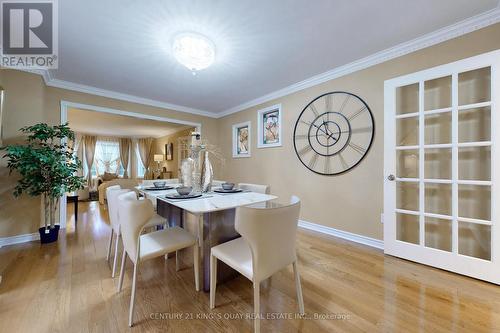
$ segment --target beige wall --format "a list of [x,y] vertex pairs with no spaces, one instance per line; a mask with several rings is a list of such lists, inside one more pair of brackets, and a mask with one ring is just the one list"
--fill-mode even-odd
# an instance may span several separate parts
[[[301,197],[303,202],[301,216],[303,220],[379,239],[383,239],[383,226],[380,222],[380,215],[383,209],[383,152],[384,123],[383,86],[385,80],[399,76],[500,48],[500,23],[455,39],[316,86],[295,93],[223,118],[219,120],[219,143],[226,157],[225,178],[233,182],[250,182],[271,184],[271,192],[283,198],[295,194]],[[307,103],[321,94],[338,90],[348,91],[358,95],[368,103],[375,118],[376,131],[374,143],[366,158],[356,168],[345,174],[329,177],[314,174],[305,168],[295,155],[292,139],[294,124],[299,114]],[[256,145],[257,131],[257,110],[278,103],[282,103],[283,121],[283,146],[276,148],[258,149]],[[241,159],[231,159],[231,125],[248,120],[252,121],[252,157]]]
[[[5,88],[4,129],[4,145],[21,139],[18,129],[24,126],[43,121],[52,124],[60,124],[60,101],[62,100],[105,107],[194,122],[202,124],[202,135],[215,143],[217,139],[217,125],[215,119],[201,116],[127,102],[46,86],[40,76],[19,71],[1,69],[0,74],[0,83]],[[4,160],[0,162],[0,237],[7,237],[16,235],[36,232],[40,222],[40,202],[38,198],[26,198],[14,199],[11,194],[16,182],[16,175],[8,175]]]
[[172,178],[178,178],[178,151],[179,147],[177,138],[188,136],[193,132],[194,128],[189,128],[184,130],[162,137],[154,139],[155,154],[163,154],[166,159],[165,144],[169,143],[173,143],[174,147],[173,152],[173,160],[168,161],[164,161],[161,165],[161,167],[166,167],[168,171],[172,171]]

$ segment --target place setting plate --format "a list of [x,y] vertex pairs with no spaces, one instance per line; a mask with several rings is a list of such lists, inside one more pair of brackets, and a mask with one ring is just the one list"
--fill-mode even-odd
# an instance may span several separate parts
[[218,193],[222,193],[226,194],[233,193],[238,193],[244,191],[241,189],[237,189],[235,188],[226,190],[222,188],[217,188],[213,190],[213,192]]
[[202,197],[202,193],[196,192],[193,193],[192,190],[193,190],[191,186],[180,186],[176,188],[177,193],[168,194],[163,197],[167,199],[179,200],[192,199]]
[[166,197],[164,198],[177,200],[182,199],[189,199],[198,198],[202,196],[202,194],[200,193],[195,193],[191,194],[183,195],[176,193],[172,194],[170,194],[163,196]]
[[151,187],[142,188],[142,190],[149,191],[161,191],[174,189],[175,188],[171,186],[157,187],[153,187],[155,186]]

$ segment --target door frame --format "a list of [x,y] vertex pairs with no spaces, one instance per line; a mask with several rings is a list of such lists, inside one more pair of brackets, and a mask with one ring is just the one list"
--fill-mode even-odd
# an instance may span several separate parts
[[[384,212],[384,253],[391,255],[495,283],[500,285],[500,255],[499,208],[496,204],[500,195],[499,165],[500,161],[500,117],[499,113],[500,88],[497,84],[500,80],[500,49],[483,54],[388,80],[384,82]],[[425,129],[422,125],[423,113],[423,82],[446,76],[452,76],[452,102],[451,106],[452,122],[452,148],[454,159],[458,154],[458,84],[453,84],[457,79],[458,73],[490,66],[491,70],[491,179],[491,261],[458,254],[458,198],[452,196],[452,251],[449,252],[427,247],[422,242],[425,232],[419,220],[420,244],[413,244],[396,240],[396,186],[397,182],[388,180],[388,175],[396,175],[396,88],[412,84],[419,84],[419,160],[419,171],[423,166],[423,133]],[[458,186],[457,160],[452,162],[452,187]],[[423,214],[420,203],[419,216]],[[451,193],[458,193],[454,188]],[[420,191],[420,202],[423,198]],[[449,260],[458,258],[462,260]],[[419,181],[423,181],[419,175]]]
[[[100,106],[80,103],[62,100],[60,102],[60,123],[65,124],[68,119],[68,109],[74,108],[97,112],[132,117],[141,119],[145,119],[191,126],[195,127],[197,132],[201,134],[202,132],[202,124],[198,122],[194,122],[173,118],[158,116],[136,112],[127,111],[123,110]],[[65,229],[66,227],[67,214],[66,209],[67,201],[66,194],[60,197],[59,212],[59,220],[60,228]]]

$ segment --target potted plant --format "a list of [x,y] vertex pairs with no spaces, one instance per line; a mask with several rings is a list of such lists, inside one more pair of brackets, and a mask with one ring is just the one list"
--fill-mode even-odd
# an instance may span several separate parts
[[7,166],[11,173],[16,170],[21,177],[16,186],[13,193],[16,198],[25,193],[31,196],[42,196],[44,204],[44,227],[39,228],[41,243],[57,242],[59,227],[56,223],[56,212],[59,199],[64,193],[74,191],[83,187],[84,178],[76,175],[77,170],[81,167],[81,161],[73,154],[73,150],[68,144],[68,140],[74,140],[74,133],[69,127],[67,123],[63,125],[50,126],[44,123],[24,127],[19,130],[27,135],[26,142],[22,144],[15,144],[2,147],[0,149],[6,151],[5,157],[9,160]]

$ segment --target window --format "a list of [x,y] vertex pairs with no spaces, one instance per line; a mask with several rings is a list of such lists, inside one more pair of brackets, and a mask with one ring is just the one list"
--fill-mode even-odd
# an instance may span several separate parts
[[[96,170],[98,175],[102,175],[105,172],[112,173],[116,173],[120,175],[120,159],[119,145],[118,141],[110,141],[98,140],[96,144],[96,148],[94,160],[93,171],[94,176]],[[122,171],[121,175],[123,175]]]
[[[91,173],[92,177],[96,177],[104,174],[104,172],[112,173],[116,173],[120,176],[124,176],[124,169],[121,163],[120,159],[119,142],[112,140],[98,140],[96,143],[95,153],[94,158],[94,162],[91,168]],[[86,168],[86,163],[84,163],[84,167]]]
[[135,147],[137,166],[137,177],[139,178],[143,178],[146,170],[141,160],[141,158],[139,152],[138,146],[136,143]]

